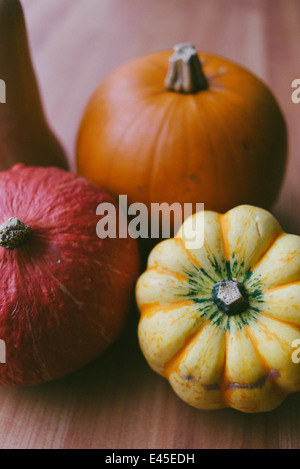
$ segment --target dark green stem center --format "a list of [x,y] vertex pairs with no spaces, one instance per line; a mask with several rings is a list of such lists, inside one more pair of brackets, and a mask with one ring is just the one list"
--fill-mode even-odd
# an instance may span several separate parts
[[218,306],[219,310],[229,315],[234,315],[239,314],[245,311],[249,306],[247,295],[242,285],[239,284],[235,278],[230,280],[223,281],[216,283],[214,288],[213,295],[213,299],[214,303]]

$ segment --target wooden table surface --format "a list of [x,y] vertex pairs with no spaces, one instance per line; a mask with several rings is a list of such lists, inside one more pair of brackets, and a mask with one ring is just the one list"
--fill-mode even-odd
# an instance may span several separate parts
[[[168,48],[179,42],[190,41],[200,50],[222,55],[247,67],[268,84],[277,98],[287,121],[289,133],[289,163],[281,195],[273,211],[286,230],[300,235],[300,190],[299,185],[300,105],[291,101],[291,82],[300,76],[300,2],[295,0],[136,0],[22,0],[27,25],[33,60],[49,122],[66,149],[73,170],[76,132],[86,102],[100,80],[121,63],[144,54]],[[175,396],[167,382],[150,370],[140,352],[136,336],[138,313],[133,309],[126,326],[117,342],[100,358],[83,369],[58,381],[31,388],[18,389],[0,388],[0,448],[51,448],[158,449],[245,448],[300,448],[300,393],[291,396],[276,410],[270,413],[248,415],[229,409],[217,411],[200,411],[186,405]]]

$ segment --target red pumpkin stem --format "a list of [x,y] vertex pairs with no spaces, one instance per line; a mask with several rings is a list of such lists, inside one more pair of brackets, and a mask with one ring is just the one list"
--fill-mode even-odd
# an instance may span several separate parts
[[31,232],[31,228],[22,222],[22,221],[15,217],[13,217],[8,219],[8,221],[4,223],[0,226],[0,246],[4,247],[8,249],[12,249],[16,247],[21,245],[28,237]]
[[190,43],[183,43],[174,46],[174,54],[169,59],[169,67],[165,82],[165,89],[169,91],[174,91],[180,93],[193,94],[198,92],[207,88],[208,84],[205,76],[203,72],[201,63],[194,45]]

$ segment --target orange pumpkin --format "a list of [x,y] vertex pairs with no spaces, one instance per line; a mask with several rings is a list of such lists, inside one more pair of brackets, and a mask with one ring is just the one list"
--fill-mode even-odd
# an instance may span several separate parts
[[267,86],[247,70],[223,58],[205,53],[198,54],[190,43],[175,46],[175,52],[166,51],[139,58],[123,65],[108,76],[100,85],[89,101],[78,132],[77,151],[77,170],[83,175],[101,186],[105,186],[116,195],[127,194],[129,202],[143,202],[149,207],[152,202],[205,203],[205,208],[222,212],[243,203],[269,208],[276,200],[282,181],[286,162],[287,138],[285,121],[277,102]]

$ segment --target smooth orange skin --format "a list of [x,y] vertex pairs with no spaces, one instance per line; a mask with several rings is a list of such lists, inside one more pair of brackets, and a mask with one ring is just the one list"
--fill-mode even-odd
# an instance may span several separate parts
[[33,67],[31,60],[23,11],[19,0],[0,0],[0,78],[6,83],[6,102],[0,104],[0,170],[8,169],[18,163],[34,166],[56,166],[68,170],[68,161],[63,148],[50,128],[46,120]]
[[269,209],[277,198],[284,175],[287,152],[287,133],[284,118],[272,93],[262,82],[247,70],[223,58],[204,53],[199,54],[208,83],[208,89],[186,95],[164,90],[164,80],[167,73],[168,59],[172,52],[165,51],[134,60],[118,68],[102,82],[88,103],[78,132],[77,149],[77,171],[92,181],[107,188],[115,194],[127,194],[129,203],[142,202],[149,206],[154,202],[204,203],[206,209],[224,212],[237,205],[246,203]]

